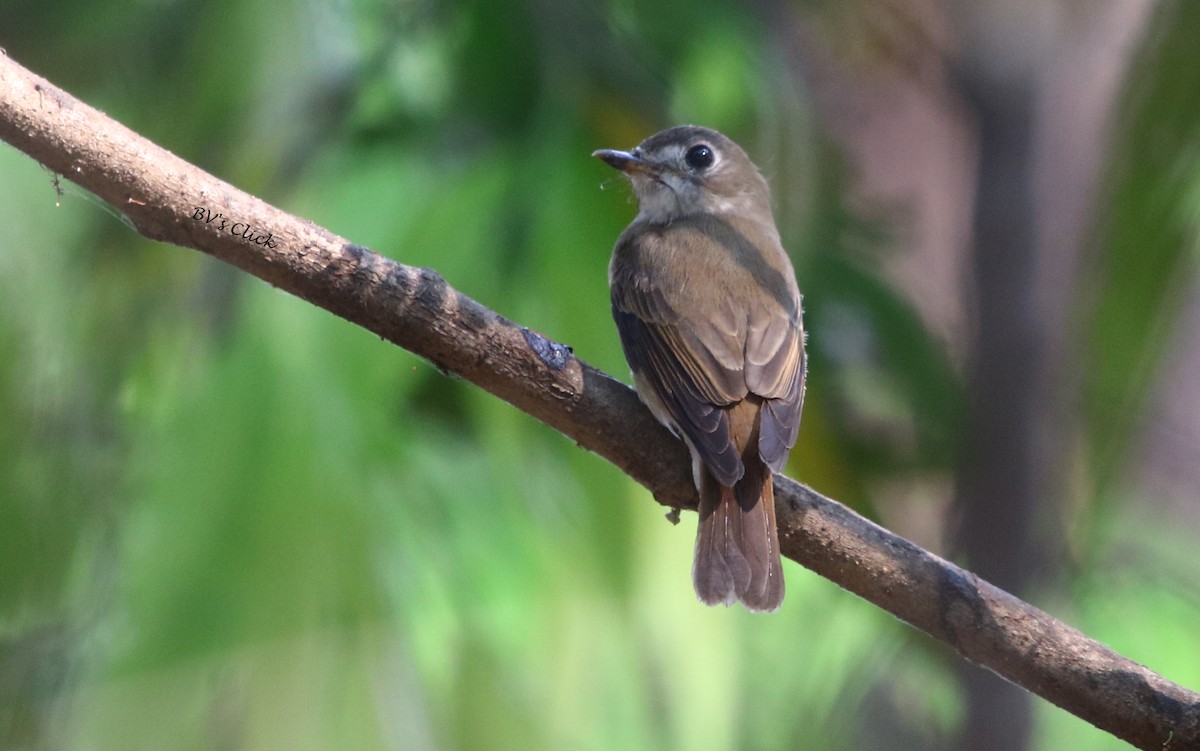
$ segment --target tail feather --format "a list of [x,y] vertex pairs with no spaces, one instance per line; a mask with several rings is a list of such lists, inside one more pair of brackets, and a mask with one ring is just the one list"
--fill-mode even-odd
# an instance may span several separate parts
[[766,464],[756,458],[746,463],[746,474],[731,488],[720,484],[706,470],[702,472],[700,492],[700,517],[693,570],[694,585],[698,598],[707,605],[730,604],[739,600],[752,612],[769,612],[778,609],[784,594],[784,587],[775,517],[772,474]]

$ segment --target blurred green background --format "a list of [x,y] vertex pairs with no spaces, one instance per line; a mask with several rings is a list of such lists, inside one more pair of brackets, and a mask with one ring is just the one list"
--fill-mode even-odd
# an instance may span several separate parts
[[[768,175],[805,299],[812,354],[809,399],[790,474],[1007,588],[1173,680],[1200,689],[1200,297],[1194,273],[1200,254],[1200,5],[1183,0],[940,3],[917,0],[682,2],[156,0],[152,2],[9,0],[0,10],[0,44],[12,58],[187,160],[264,199],[405,263],[437,268],[455,287],[622,378],[627,374],[607,305],[607,254],[635,208],[627,186],[589,152],[632,145],[668,124],[702,122],[739,139]],[[1123,749],[1125,744],[959,660],[944,647],[790,562],[785,606],[769,618],[696,604],[689,578],[694,516],[673,528],[647,493],[597,457],[501,402],[352,326],[198,253],[140,240],[115,211],[8,147],[0,145],[0,747],[7,749]]]

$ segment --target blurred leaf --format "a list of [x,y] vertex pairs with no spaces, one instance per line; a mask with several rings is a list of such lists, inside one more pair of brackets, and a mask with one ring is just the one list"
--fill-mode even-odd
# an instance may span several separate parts
[[1081,324],[1086,332],[1086,349],[1081,369],[1088,440],[1092,450],[1096,486],[1102,490],[1120,472],[1129,444],[1182,305],[1182,296],[1191,290],[1197,264],[1198,225],[1193,200],[1200,181],[1200,94],[1189,72],[1200,64],[1200,48],[1192,42],[1200,25],[1200,5],[1172,0],[1159,5],[1143,52],[1126,86],[1128,102],[1117,110],[1126,114],[1121,124],[1108,192],[1102,207],[1099,251],[1084,278]]

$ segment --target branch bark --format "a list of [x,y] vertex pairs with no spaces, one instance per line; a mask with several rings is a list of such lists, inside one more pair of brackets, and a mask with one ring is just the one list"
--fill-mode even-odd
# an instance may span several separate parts
[[[399,264],[238,190],[164,150],[16,64],[0,50],[0,138],[109,203],[147,238],[200,250],[367,329],[502,398],[615,464],[669,507],[695,508],[687,451],[648,414],[631,389],[577,358],[568,348],[504,318],[451,288],[435,271]],[[785,555],[956,649],[964,656],[1141,749],[1200,749],[1200,696],[1127,659],[1036,608],[857,515],[844,506],[788,478],[777,477],[776,499],[781,545]]]

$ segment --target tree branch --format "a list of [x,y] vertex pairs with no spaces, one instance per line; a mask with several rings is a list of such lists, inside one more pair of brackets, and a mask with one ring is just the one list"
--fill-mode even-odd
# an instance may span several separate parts
[[[618,466],[668,506],[695,508],[687,451],[648,414],[631,389],[576,358],[569,349],[504,318],[451,288],[435,271],[398,264],[253,197],[183,161],[14,63],[0,50],[0,138],[111,204],[148,238],[200,250],[363,327],[506,400]],[[1123,657],[1041,611],[861,517],[849,509],[786,477],[777,477],[776,499],[782,550],[790,558],[953,647],[959,654],[1142,749],[1200,748],[1200,696]]]

